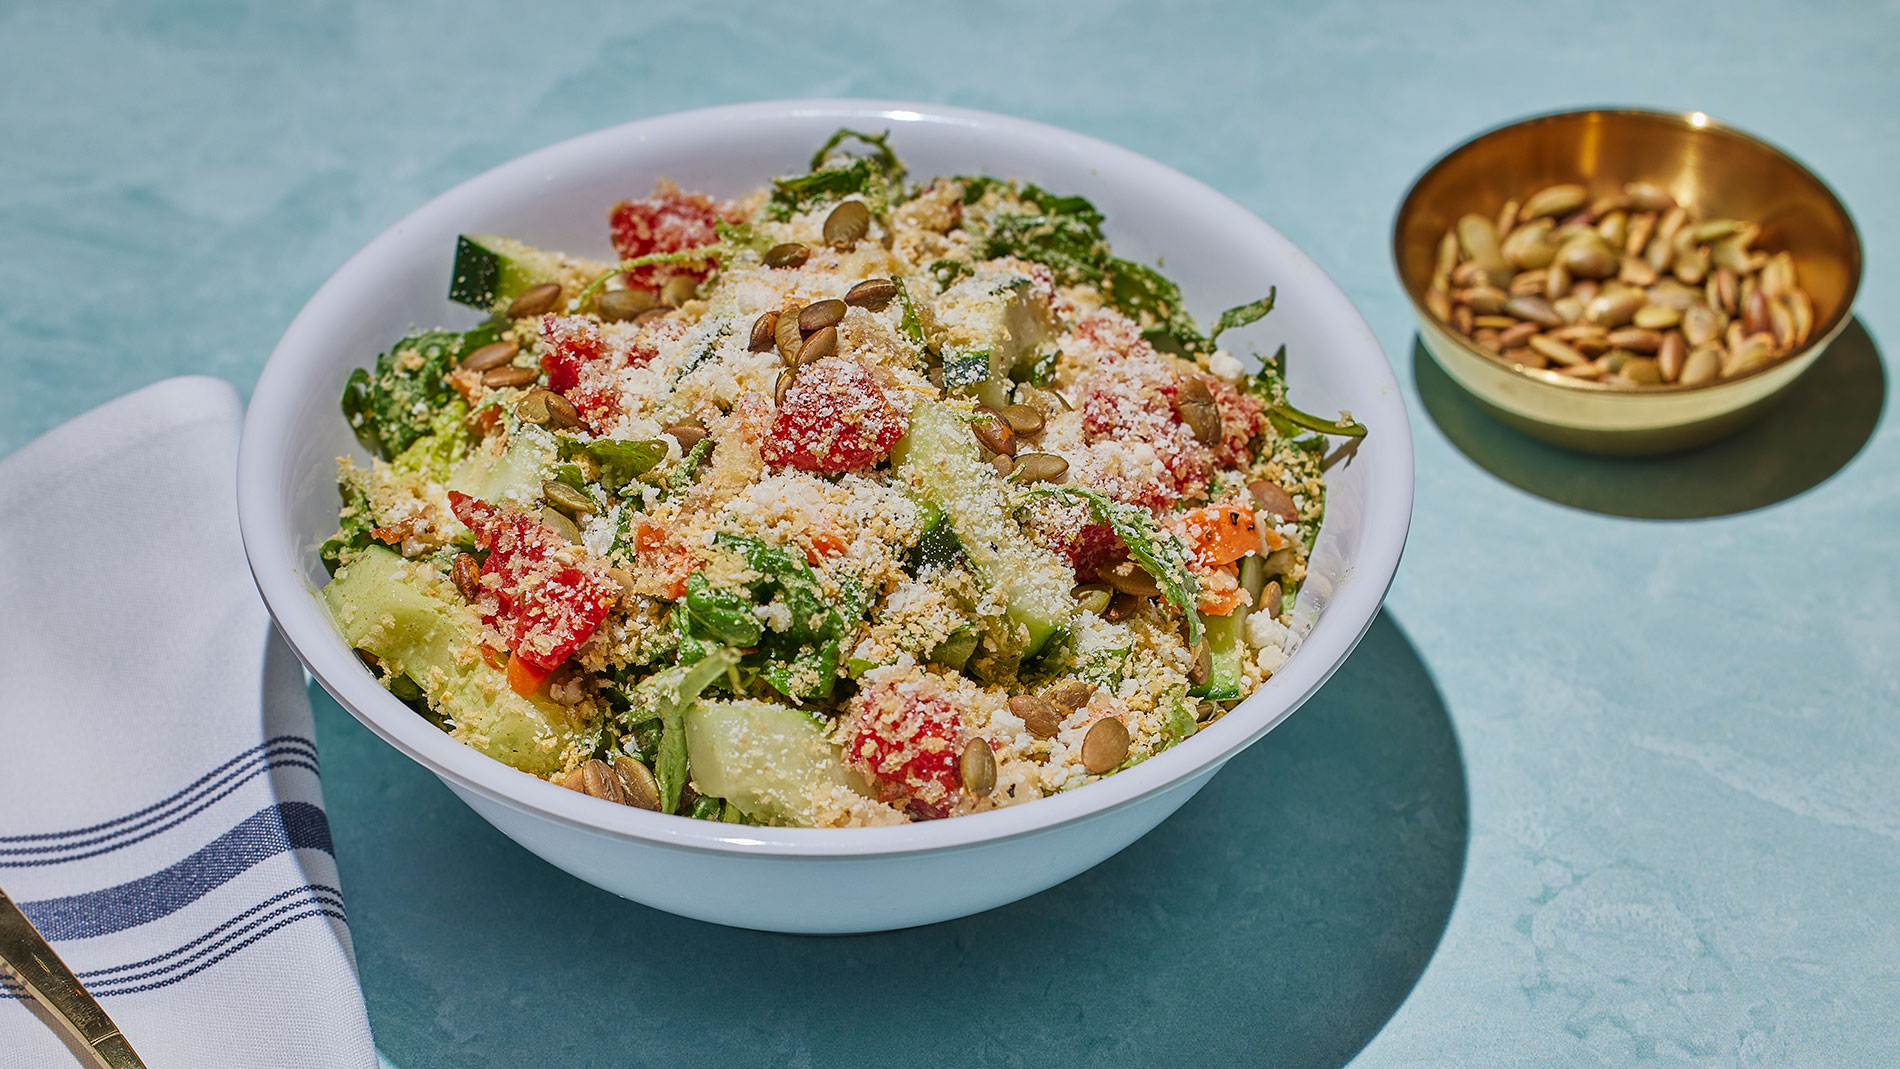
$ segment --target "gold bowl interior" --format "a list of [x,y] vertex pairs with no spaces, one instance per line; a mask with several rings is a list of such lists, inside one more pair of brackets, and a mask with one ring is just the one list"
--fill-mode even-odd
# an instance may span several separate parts
[[[1394,224],[1393,251],[1400,280],[1420,319],[1422,342],[1450,376],[1496,414],[1529,433],[1571,447],[1601,452],[1648,453],[1695,446],[1736,429],[1764,411],[1845,326],[1861,273],[1861,245],[1847,209],[1822,181],[1781,150],[1695,113],[1675,114],[1634,110],[1589,110],[1542,116],[1492,130],[1452,150],[1425,171],[1405,197]],[[1816,327],[1806,347],[1744,376],[1696,387],[1619,388],[1504,362],[1461,336],[1430,313],[1424,303],[1440,238],[1466,212],[1494,217],[1505,203],[1552,184],[1581,182],[1594,198],[1616,193],[1629,181],[1649,181],[1667,190],[1698,219],[1738,218],[1761,225],[1755,248],[1792,253],[1800,285],[1814,302]]]

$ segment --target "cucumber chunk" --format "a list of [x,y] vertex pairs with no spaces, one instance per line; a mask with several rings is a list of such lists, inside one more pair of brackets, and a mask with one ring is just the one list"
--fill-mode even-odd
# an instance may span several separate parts
[[1205,618],[1205,639],[1209,647],[1211,669],[1208,681],[1189,690],[1193,696],[1215,701],[1230,701],[1241,697],[1243,661],[1247,649],[1243,634],[1246,606],[1240,606],[1227,616],[1209,616]]
[[580,712],[543,697],[524,697],[511,689],[503,672],[487,664],[472,648],[480,624],[473,610],[457,600],[445,581],[418,577],[413,566],[386,548],[372,544],[340,571],[322,593],[347,643],[376,657],[388,672],[411,680],[431,707],[448,720],[451,735],[494,758],[523,771],[544,776],[560,769],[570,748],[591,752],[599,737],[599,725]]
[[701,794],[722,797],[751,819],[772,824],[808,826],[815,824],[825,799],[840,788],[858,790],[860,786],[842,762],[837,748],[827,739],[821,722],[805,712],[762,701],[748,699],[722,702],[700,702],[687,711],[684,722],[687,749],[694,786]]
[[513,430],[503,451],[497,454],[477,449],[454,467],[447,482],[449,488],[492,503],[507,501],[531,502],[539,498],[548,467],[556,461],[557,445],[555,437],[543,429],[530,425],[520,425]]
[[1018,360],[1051,343],[1056,335],[1054,316],[1047,302],[1028,278],[1006,271],[983,269],[951,286],[934,302],[933,309],[943,361],[944,385],[950,389],[973,387],[984,382],[1005,383]]
[[893,455],[912,491],[947,518],[975,573],[1004,594],[1009,619],[1020,629],[1018,655],[1031,657],[1066,626],[1076,610],[1067,564],[1025,534],[1013,516],[996,472],[979,459],[978,447],[957,405],[925,400],[914,408],[910,430]]
[[531,286],[557,280],[557,260],[550,254],[514,239],[493,235],[462,235],[458,239],[449,293],[451,300],[486,311],[494,310],[511,302]]

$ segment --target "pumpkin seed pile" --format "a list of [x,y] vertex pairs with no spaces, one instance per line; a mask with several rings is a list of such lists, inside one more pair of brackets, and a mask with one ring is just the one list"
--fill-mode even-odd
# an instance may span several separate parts
[[1798,286],[1793,256],[1754,248],[1762,229],[1754,222],[1725,218],[1701,219],[1657,185],[1632,181],[1619,192],[1591,201],[1583,184],[1556,184],[1504,205],[1496,218],[1467,213],[1441,239],[1426,303],[1432,314],[1506,363],[1625,388],[1708,384],[1753,372],[1804,347],[1816,326],[1813,302]]

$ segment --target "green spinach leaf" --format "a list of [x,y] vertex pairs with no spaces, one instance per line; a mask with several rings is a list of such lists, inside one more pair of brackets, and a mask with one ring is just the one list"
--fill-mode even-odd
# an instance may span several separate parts
[[1092,489],[1065,485],[1030,489],[1024,496],[1067,496],[1087,504],[1097,521],[1108,525],[1127,546],[1131,554],[1154,579],[1164,598],[1183,614],[1188,626],[1189,645],[1200,643],[1203,629],[1198,610],[1198,579],[1188,568],[1185,548],[1174,536],[1160,532],[1148,512],[1115,501]]
[[341,399],[342,411],[361,443],[384,460],[392,460],[420,438],[435,432],[439,411],[457,396],[446,378],[464,355],[499,339],[499,328],[491,322],[468,332],[432,331],[404,338],[378,358],[374,370],[358,368],[347,379]]

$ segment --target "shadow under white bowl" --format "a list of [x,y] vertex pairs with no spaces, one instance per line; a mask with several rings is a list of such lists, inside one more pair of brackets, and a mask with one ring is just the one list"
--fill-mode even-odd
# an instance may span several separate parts
[[[968,915],[1027,896],[1088,869],[1134,841],[1188,800],[1225,762],[1303,703],[1345,659],[1372,622],[1397,565],[1410,519],[1413,471],[1409,427],[1398,387],[1374,336],[1338,288],[1285,237],[1233,201],[1181,173],[1108,143],[1021,119],[934,105],[842,100],[755,103],[670,115],[608,129],[536,151],[461,184],[404,218],[349,260],[309,301],[278,343],[253,392],[239,458],[238,501],[245,550],[261,593],[280,630],[319,682],[357,719],[440,778],[475,811],[530,851],[588,882],[650,906],[717,923],[778,931],[824,933],[886,930]],[[455,239],[460,232],[505,233],[539,246],[610,258],[605,211],[615,200],[644,196],[662,175],[687,188],[732,198],[806,166],[812,150],[838,127],[890,131],[914,179],[958,172],[1020,178],[1093,199],[1120,256],[1164,264],[1201,319],[1278,287],[1277,309],[1262,322],[1222,337],[1225,347],[1268,353],[1287,345],[1292,398],[1308,411],[1348,410],[1372,429],[1353,457],[1330,471],[1326,519],[1295,614],[1306,633],[1294,657],[1259,691],[1191,739],[1142,764],[1077,790],[994,812],[888,828],[784,830],[698,821],[613,805],[519,772],[456,742],[385,691],[342,642],[317,592],[326,579],[316,548],[337,525],[334,458],[362,452],[336,406],[346,376],[412,328],[473,326],[479,314],[445,300]]]

